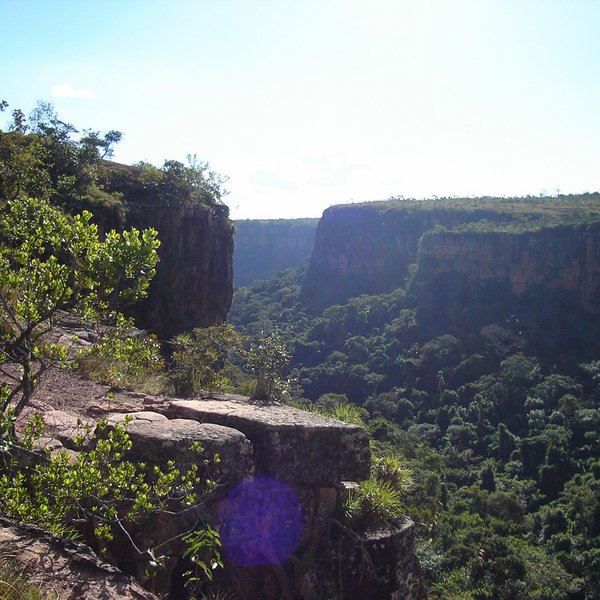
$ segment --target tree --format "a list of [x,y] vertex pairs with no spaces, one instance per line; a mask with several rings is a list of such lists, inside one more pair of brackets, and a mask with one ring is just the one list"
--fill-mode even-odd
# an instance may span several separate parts
[[114,155],[114,150],[113,146],[121,141],[123,133],[112,129],[102,136],[100,132],[86,129],[83,136],[79,142],[81,147],[84,152],[88,152],[91,158],[110,158]]
[[[190,570],[182,575],[189,582],[212,579],[212,570],[221,565],[219,535],[200,516],[205,503],[217,484],[201,465],[211,465],[215,460],[196,442],[189,448],[199,459],[185,469],[171,461],[162,464],[147,464],[130,458],[129,452],[133,444],[126,430],[129,420],[111,425],[106,421],[99,422],[93,436],[86,428],[70,442],[70,447],[77,450],[74,457],[65,451],[34,450],[44,430],[43,417],[38,413],[30,419],[18,440],[11,432],[12,417],[0,413],[0,434],[3,444],[0,448],[0,514],[24,523],[33,523],[57,534],[91,544],[97,552],[130,572],[135,564],[144,565],[146,575],[154,580],[154,586],[170,585],[169,563],[173,564],[172,557],[182,553],[189,558]],[[180,526],[164,539],[143,535],[144,529],[155,528],[157,520],[164,519],[165,514],[186,516],[178,521]]]
[[259,339],[257,344],[251,347],[246,356],[246,364],[251,373],[257,377],[255,389],[252,398],[259,400],[280,399],[289,394],[287,382],[281,375],[281,371],[288,365],[290,356],[285,344],[279,334],[275,333],[269,336]]
[[192,333],[180,333],[171,342],[174,348],[173,356],[174,368],[170,377],[177,395],[189,396],[203,389],[210,391],[221,386],[225,381],[219,376],[219,372],[223,367],[229,351],[241,350],[241,337],[230,324],[224,324],[201,328],[195,328]]
[[[17,414],[22,411],[51,360],[67,361],[66,347],[47,342],[48,331],[60,324],[66,313],[72,313],[97,322],[114,323],[123,319],[118,307],[145,297],[158,260],[157,251],[159,243],[155,230],[110,231],[103,242],[99,240],[97,226],[91,223],[92,214],[86,211],[71,218],[41,199],[22,198],[8,202],[2,210],[0,225],[0,363],[2,372],[16,383],[11,391],[4,385],[0,409],[5,411],[18,394],[22,395],[14,408]],[[10,362],[20,366],[20,374],[3,367]]]

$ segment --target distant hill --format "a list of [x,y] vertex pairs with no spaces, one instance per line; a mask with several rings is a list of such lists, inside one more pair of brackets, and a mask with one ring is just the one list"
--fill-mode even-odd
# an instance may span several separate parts
[[236,229],[234,259],[234,283],[236,287],[249,285],[257,280],[270,277],[285,269],[301,266],[308,260],[312,251],[317,223],[320,219],[313,219],[241,220],[235,222]]

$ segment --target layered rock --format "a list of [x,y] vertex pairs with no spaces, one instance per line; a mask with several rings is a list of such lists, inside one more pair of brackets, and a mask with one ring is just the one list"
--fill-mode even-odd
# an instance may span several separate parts
[[169,408],[169,416],[196,420],[205,423],[216,423],[242,431],[251,441],[254,447],[254,457],[257,474],[276,478],[282,481],[308,485],[333,485],[345,480],[358,481],[369,477],[370,457],[367,433],[362,427],[347,424],[280,404],[252,403],[240,397],[225,396],[224,399],[193,401],[180,400],[172,402]]
[[314,248],[303,286],[302,297],[307,307],[317,310],[361,294],[381,294],[403,286],[416,269],[420,280],[419,292],[438,294],[437,286],[454,284],[464,296],[463,305],[473,298],[477,288],[488,287],[491,295],[505,294],[509,297],[519,297],[534,289],[556,290],[571,295],[578,306],[591,313],[600,311],[600,255],[597,230],[600,226],[600,194],[590,194],[579,197],[566,196],[555,199],[473,199],[433,201],[396,201],[332,207],[325,212],[318,226]]
[[[209,463],[216,454],[220,457],[217,472],[210,474],[218,477],[221,488],[230,486],[254,474],[253,446],[243,433],[233,428],[211,423],[201,423],[196,420],[178,418],[170,419],[161,414],[149,411],[110,416],[109,422],[121,422],[126,416],[132,419],[127,425],[127,431],[133,445],[129,455],[130,459],[139,462],[148,462],[165,467],[168,461],[172,461],[181,469],[186,469],[195,464],[201,464],[205,458]],[[193,449],[196,442],[201,450]]]
[[438,279],[450,277],[462,283],[463,304],[468,305],[477,299],[477,289],[492,284],[502,289],[506,294],[520,297],[532,290],[558,290],[572,295],[578,304],[591,313],[600,313],[600,222],[588,225],[551,227],[535,231],[517,232],[494,231],[482,232],[440,232],[422,237],[418,259],[418,268],[422,286],[427,285],[433,290]]
[[151,227],[157,230],[161,245],[158,252],[160,259],[156,275],[151,282],[148,299],[141,302],[135,309],[138,326],[156,330],[160,337],[167,339],[180,332],[224,322],[230,307],[233,293],[233,229],[225,206],[172,207],[168,209],[152,206],[137,205],[132,207],[128,216],[127,224],[141,229]]
[[[219,490],[202,510],[201,518],[220,530],[223,543],[225,567],[211,584],[214,589],[249,600],[308,597],[309,588],[301,591],[311,580],[315,587],[323,584],[312,577],[331,578],[332,583],[343,577],[344,598],[359,598],[376,591],[378,598],[419,600],[427,597],[414,553],[413,524],[409,519],[384,532],[350,531],[338,521],[342,501],[347,496],[348,480],[359,481],[369,476],[370,457],[368,436],[362,428],[276,403],[255,403],[241,396],[222,395],[202,400],[177,400],[158,402],[149,397],[143,401],[155,410],[130,413],[128,428],[133,445],[129,455],[150,464],[164,464],[169,458],[185,466],[218,452]],[[185,531],[188,521],[171,518],[166,523],[158,519],[134,534],[141,544],[177,538],[178,528]],[[376,569],[362,572],[347,568],[355,556],[364,556],[371,556]],[[162,589],[177,586],[176,576],[182,559],[170,558],[171,582]],[[295,567],[309,556],[315,565],[302,578]],[[173,557],[182,556],[184,550],[176,540],[163,550]],[[195,455],[188,447],[198,441],[207,451],[201,456]],[[129,572],[139,572],[141,568],[121,557]],[[110,420],[123,421],[126,415],[112,414]],[[406,593],[412,580],[421,583]]]
[[[100,398],[79,421],[64,411],[48,409],[48,433],[53,452],[69,446],[68,432],[78,433],[80,421],[93,422],[105,417],[112,424],[126,421],[132,447],[124,458],[145,464],[149,470],[154,464],[169,469],[170,461],[184,472],[188,466],[199,465],[199,474],[216,482],[216,491],[197,504],[181,510],[160,510],[127,524],[128,539],[117,531],[107,550],[113,563],[167,598],[185,598],[182,573],[191,567],[181,535],[203,522],[220,531],[225,568],[217,571],[209,587],[213,592],[251,600],[298,599],[341,587],[343,599],[369,597],[416,600],[427,598],[414,552],[414,524],[408,519],[378,531],[351,528],[342,518],[342,504],[358,481],[369,476],[370,458],[368,435],[362,428],[275,403],[255,403],[244,397],[228,395],[189,401],[122,392]],[[158,548],[165,557],[164,566],[155,580],[147,579],[148,556],[131,551],[131,539],[140,548]],[[73,562],[73,580],[87,581],[87,572],[77,574],[83,563]],[[91,545],[96,543],[92,530],[86,531]],[[105,436],[108,430],[101,427],[95,435]],[[94,395],[102,396],[100,388]]]
[[375,203],[335,206],[326,210],[318,224],[315,241],[304,283],[302,294],[303,301],[310,309],[321,310],[327,306],[343,302],[351,297],[363,294],[380,294],[402,286],[407,275],[409,266],[416,262],[419,240],[424,233],[437,225],[453,227],[472,219],[497,219],[497,214],[487,210],[470,211],[451,209],[440,204],[424,209],[420,202],[405,202],[400,204]]

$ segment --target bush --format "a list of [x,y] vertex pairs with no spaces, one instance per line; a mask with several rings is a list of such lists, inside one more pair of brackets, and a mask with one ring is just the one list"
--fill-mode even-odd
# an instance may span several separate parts
[[[126,543],[131,553],[148,565],[147,574],[152,576],[154,567],[167,559],[159,554],[166,541],[152,548],[139,545],[132,532],[159,510],[185,511],[201,504],[215,485],[214,481],[201,479],[197,463],[183,472],[170,460],[164,469],[128,460],[127,453],[132,444],[124,425],[109,426],[106,421],[99,423],[96,437],[90,440],[89,431],[71,441],[78,452],[74,457],[63,450],[55,454],[33,451],[35,442],[43,433],[44,425],[41,415],[36,415],[28,422],[21,442],[12,436],[13,416],[0,414],[0,423],[3,445],[0,455],[0,514],[23,522],[35,524],[54,533],[74,539],[83,539],[84,532],[93,531],[93,538],[85,541],[93,542],[101,554],[106,553],[109,544],[118,533],[119,544]],[[213,565],[220,565],[218,534],[207,525],[179,535],[188,545],[190,557],[205,578],[211,578]],[[192,449],[200,454],[204,450],[197,446]]]

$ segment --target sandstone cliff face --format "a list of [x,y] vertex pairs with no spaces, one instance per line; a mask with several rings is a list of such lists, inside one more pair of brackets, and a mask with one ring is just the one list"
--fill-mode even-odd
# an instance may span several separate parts
[[421,286],[428,285],[433,291],[436,282],[441,278],[453,277],[464,286],[464,303],[477,302],[477,289],[491,283],[501,288],[508,294],[520,297],[532,290],[558,290],[571,295],[589,313],[600,313],[600,222],[586,226],[558,227],[520,233],[494,232],[475,233],[471,232],[443,232],[425,235],[421,242],[418,260],[418,278]]
[[139,326],[155,330],[161,338],[168,339],[178,332],[211,325],[224,321],[231,305],[233,290],[233,231],[226,206],[204,207],[173,207],[169,208],[133,206],[128,216],[127,225],[143,228],[151,227],[157,230],[161,245],[159,249],[160,262],[157,268],[157,273],[151,284],[148,298],[135,308]]
[[160,261],[147,299],[133,308],[137,323],[141,327],[155,331],[161,339],[168,339],[177,333],[197,327],[209,326],[224,321],[230,308],[233,292],[233,225],[229,218],[229,209],[224,205],[211,199],[191,205],[182,201],[174,195],[166,200],[157,196],[156,189],[141,179],[138,168],[112,165],[109,186],[122,193],[127,208],[124,226],[142,229],[151,227],[157,230],[161,245],[159,252]]
[[234,285],[239,286],[246,286],[259,279],[268,278],[285,269],[298,267],[303,265],[309,257],[313,248],[314,240],[318,219],[279,219],[277,220],[242,220],[234,222],[236,227],[234,261]]
[[[381,294],[404,285],[409,272],[416,273],[410,288],[420,301],[434,302],[442,289],[450,295],[455,306],[480,302],[484,299],[495,301],[500,296],[516,299],[545,290],[569,296],[569,301],[589,313],[600,313],[600,218],[575,218],[573,226],[552,224],[563,204],[532,201],[530,209],[525,201],[514,210],[510,204],[498,207],[499,199],[495,205],[467,207],[449,201],[429,202],[376,203],[332,207],[325,212],[318,226],[314,248],[302,291],[304,303],[315,311],[361,294]],[[566,206],[574,215],[576,207]]]
[[384,203],[373,203],[358,205],[335,206],[326,210],[317,227],[314,249],[312,253],[303,288],[303,300],[310,308],[320,309],[358,295],[383,293],[402,286],[408,272],[409,265],[416,262],[419,238],[428,230],[438,225],[450,228],[472,220],[488,219],[493,221],[502,220],[502,216],[487,210],[464,211],[445,208],[441,205],[431,210],[423,210],[416,202],[406,202],[405,206],[388,208]]

